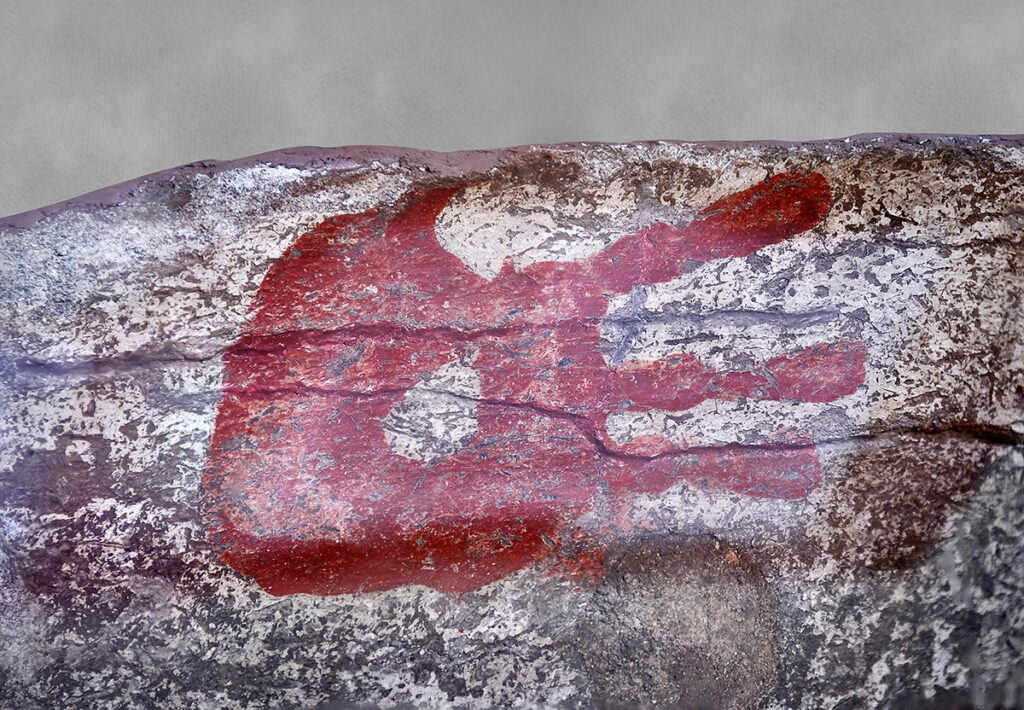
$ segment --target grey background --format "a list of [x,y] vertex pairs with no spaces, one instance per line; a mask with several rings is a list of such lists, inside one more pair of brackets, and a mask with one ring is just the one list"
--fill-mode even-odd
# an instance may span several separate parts
[[0,215],[21,212],[154,171],[206,158],[228,159],[295,145],[398,145],[445,150],[578,140],[623,141],[638,139],[817,139],[869,132],[1024,133],[1024,2],[943,2],[627,2],[611,0],[572,2],[367,1],[349,2],[51,2],[2,0],[0,7]]

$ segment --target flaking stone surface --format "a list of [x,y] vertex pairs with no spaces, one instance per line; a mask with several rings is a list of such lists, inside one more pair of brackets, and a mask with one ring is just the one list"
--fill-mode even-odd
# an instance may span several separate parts
[[607,707],[834,708],[1024,707],[1024,140],[1014,137],[879,136],[809,143],[696,143],[576,144],[445,154],[390,148],[294,149],[227,163],[195,163],[0,222],[0,703],[14,708]]

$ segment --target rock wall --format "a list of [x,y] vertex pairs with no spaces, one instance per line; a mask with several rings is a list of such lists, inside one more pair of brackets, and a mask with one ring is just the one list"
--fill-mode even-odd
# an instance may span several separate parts
[[806,144],[582,144],[451,154],[385,148],[295,149],[228,163],[185,166],[0,223],[5,255],[0,263],[0,698],[11,707],[765,707],[1024,707],[1024,309],[1024,143],[1017,137],[865,136]]

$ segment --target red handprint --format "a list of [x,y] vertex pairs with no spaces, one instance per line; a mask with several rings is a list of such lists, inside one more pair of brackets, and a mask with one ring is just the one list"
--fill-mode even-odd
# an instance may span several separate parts
[[[613,440],[605,427],[609,414],[626,409],[687,410],[705,400],[763,399],[826,402],[853,393],[864,380],[865,348],[858,342],[821,343],[740,370],[716,371],[684,351],[658,360],[609,361],[599,348],[601,322],[614,296],[680,276],[688,262],[741,257],[815,227],[829,210],[830,190],[823,176],[815,174],[783,174],[712,204],[684,227],[658,223],[627,234],[583,262],[537,262],[517,271],[509,259],[493,280],[476,274],[440,245],[435,234],[436,219],[460,187],[413,191],[388,214],[377,210],[331,218],[297,240],[263,279],[247,331],[225,355],[224,384],[204,484],[209,505],[219,518],[212,532],[228,542],[224,559],[273,594],[371,591],[415,583],[455,592],[472,590],[543,558],[561,558],[580,568],[596,560],[595,548],[580,545],[571,523],[591,507],[597,495],[621,499],[637,493],[659,493],[679,481],[766,497],[803,498],[821,479],[813,446],[733,446],[689,450],[659,435]],[[401,428],[418,415],[424,427],[438,425],[430,451],[401,450]],[[448,429],[424,407],[441,397],[465,426]],[[456,373],[434,392],[429,384],[442,373]]]

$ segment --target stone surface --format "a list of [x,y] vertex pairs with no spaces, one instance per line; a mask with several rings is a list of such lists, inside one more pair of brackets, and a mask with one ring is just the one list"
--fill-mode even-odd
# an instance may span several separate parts
[[774,686],[777,672],[778,644],[777,602],[759,570],[735,550],[718,541],[670,537],[644,540],[641,545],[619,549],[605,560],[605,577],[592,594],[577,633],[577,646],[588,677],[593,681],[593,703],[610,707],[651,707],[722,708],[751,707]]
[[229,163],[186,166],[2,222],[0,412],[0,698],[13,707],[606,707],[1016,707],[1024,705],[1024,310],[1024,141],[1015,137],[865,136],[814,143],[566,145],[454,154],[392,149],[296,149]]

